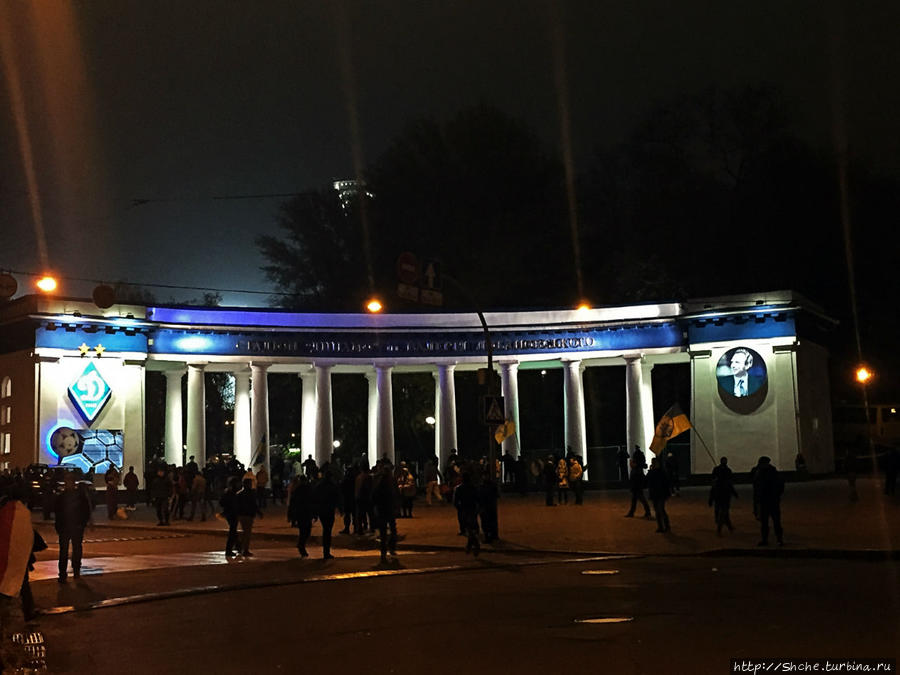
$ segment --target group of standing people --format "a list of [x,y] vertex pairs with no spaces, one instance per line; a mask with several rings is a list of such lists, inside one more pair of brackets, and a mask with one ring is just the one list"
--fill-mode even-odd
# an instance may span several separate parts
[[[566,456],[558,458],[552,454],[546,458],[543,468],[543,474],[545,494],[545,505],[550,506],[568,504],[569,489],[573,492],[575,505],[583,505],[584,483],[584,467],[582,458],[574,454],[569,447]],[[556,496],[556,501],[554,501],[554,492]]]
[[288,489],[289,497],[287,513],[288,522],[298,529],[297,549],[302,558],[309,556],[306,546],[314,523],[318,519],[322,529],[323,559],[332,559],[331,544],[336,511],[343,516],[345,526],[341,533],[350,535],[353,526],[353,534],[361,535],[372,529],[379,532],[382,562],[386,562],[388,554],[396,555],[397,520],[407,508],[410,517],[413,509],[404,503],[400,486],[409,484],[409,469],[402,463],[397,472],[388,458],[382,458],[371,471],[363,459],[346,468],[339,485],[334,482],[332,472],[324,467],[314,482],[305,474],[295,476]]

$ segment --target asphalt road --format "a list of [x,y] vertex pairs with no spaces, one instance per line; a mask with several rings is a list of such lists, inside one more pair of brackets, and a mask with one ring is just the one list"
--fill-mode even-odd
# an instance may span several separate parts
[[[370,553],[350,553],[333,561],[293,559],[283,542],[259,542],[260,558],[227,564],[147,569],[85,577],[61,587],[52,579],[34,583],[39,606],[82,608],[41,617],[40,626],[47,638],[49,667],[52,673],[249,673],[282,672],[393,673],[728,673],[730,658],[771,657],[896,657],[900,640],[900,579],[896,562],[659,556],[574,562],[564,556],[486,553],[476,560],[459,552],[411,553],[384,567]],[[219,539],[199,535],[181,539],[97,543],[127,559],[144,545],[219,551]],[[142,593],[150,594],[115,606],[84,610],[95,603]],[[578,623],[598,619],[625,620],[621,623]]]

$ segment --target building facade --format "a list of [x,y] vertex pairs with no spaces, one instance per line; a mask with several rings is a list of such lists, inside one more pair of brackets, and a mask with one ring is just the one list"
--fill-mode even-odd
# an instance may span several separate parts
[[[313,314],[263,309],[118,305],[102,310],[89,301],[28,295],[0,306],[0,467],[67,464],[103,473],[108,466],[143,466],[145,458],[145,404],[147,371],[163,372],[167,380],[165,454],[168,462],[181,464],[186,456],[206,457],[204,373],[225,372],[233,374],[235,394],[234,444],[236,457],[246,465],[269,460],[268,373],[295,373],[302,381],[300,447],[323,463],[334,450],[331,381],[333,373],[362,373],[368,378],[368,461],[394,454],[392,377],[395,373],[429,371],[435,377],[435,451],[443,461],[456,445],[456,372],[486,367],[487,338],[475,313],[385,314]],[[564,409],[565,444],[586,457],[584,368],[624,366],[627,446],[648,449],[653,436],[652,371],[655,364],[689,363],[691,378],[690,418],[698,433],[691,432],[691,473],[707,473],[718,456],[726,455],[735,471],[748,471],[760,454],[768,454],[778,466],[790,467],[801,450],[812,473],[834,470],[827,358],[819,336],[833,323],[812,303],[789,291],[693,301],[590,309],[485,313],[494,367],[500,377],[504,419],[514,421],[517,433],[503,442],[503,451],[517,456],[522,436],[528,434],[528,420],[519,416],[518,375],[520,368],[562,368],[564,373],[560,402]],[[182,406],[182,382],[185,377],[187,402]]]

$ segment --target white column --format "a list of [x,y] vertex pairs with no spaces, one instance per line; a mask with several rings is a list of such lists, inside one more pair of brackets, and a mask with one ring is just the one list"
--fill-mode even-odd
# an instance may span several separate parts
[[502,444],[502,454],[509,452],[512,457],[519,457],[521,445],[520,434],[518,388],[517,376],[519,364],[503,362],[500,364],[501,378],[501,391],[504,398],[504,412],[506,420],[512,421],[515,426],[515,435],[504,440]]
[[648,466],[654,455],[649,448],[654,428],[652,406],[652,393],[650,372],[653,365],[644,363],[642,357],[626,357],[626,431],[627,445],[629,454],[633,454],[635,446],[639,447],[646,457]]
[[[194,456],[199,465],[205,463],[206,456],[205,443],[206,439],[205,418],[205,397],[204,374],[205,365],[189,364],[187,371],[187,450],[184,457]],[[184,463],[184,459],[176,463],[180,465]]]
[[258,464],[261,459],[269,473],[269,422],[267,374],[268,364],[251,364],[251,458],[248,466]]
[[184,443],[183,438],[182,389],[182,378],[184,374],[183,370],[164,372],[167,380],[165,429],[165,460],[167,464],[181,464]]
[[244,371],[238,371],[233,374],[234,378],[235,398],[233,427],[234,439],[234,454],[237,460],[246,466],[250,466],[252,445],[251,434],[250,372]]
[[582,377],[582,364],[580,360],[563,361],[565,370],[564,377],[564,392],[565,446],[571,446],[573,452],[586,459],[586,433],[585,412]]
[[301,438],[300,445],[304,462],[309,455],[315,456],[316,438],[316,372],[311,369],[300,374],[302,384],[301,403]]
[[441,458],[441,451],[440,430],[441,426],[440,403],[441,399],[440,388],[440,380],[437,370],[431,373],[435,383],[434,406],[434,411],[433,416],[435,420],[434,429],[434,456],[438,458],[439,464],[439,468],[443,470],[443,461]]
[[377,397],[376,428],[376,441],[378,456],[380,458],[386,455],[392,463],[396,464],[394,441],[393,410],[392,401],[392,381],[391,377],[392,365],[375,365],[375,372],[376,389]]
[[365,373],[368,384],[367,431],[367,455],[369,467],[374,467],[379,457],[378,453],[377,434],[377,415],[378,405],[376,381],[376,375],[374,371]]
[[[641,369],[642,377],[642,383],[641,387],[642,397],[641,403],[642,419],[642,427],[644,431],[645,442],[648,448],[653,439],[656,423],[654,418],[652,386],[652,370],[654,364],[650,363],[645,359],[642,359]],[[648,457],[648,466],[649,462],[651,457]]]
[[441,469],[445,466],[451,450],[458,449],[457,442],[457,427],[455,397],[455,381],[454,377],[455,365],[447,364],[439,364],[437,368],[438,392],[436,423],[439,447],[438,453]]
[[332,400],[331,389],[331,365],[315,365],[316,381],[316,410],[315,443],[315,460],[319,466],[330,460],[334,449]]

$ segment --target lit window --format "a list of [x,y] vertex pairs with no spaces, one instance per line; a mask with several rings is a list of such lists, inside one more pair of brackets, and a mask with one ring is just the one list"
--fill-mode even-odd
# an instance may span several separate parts
[[8,375],[0,381],[0,398],[6,398],[11,397],[11,379]]
[[6,425],[11,423],[11,406],[7,406],[0,407],[0,425]]
[[0,434],[0,454],[9,454],[11,451],[11,434],[7,432]]

